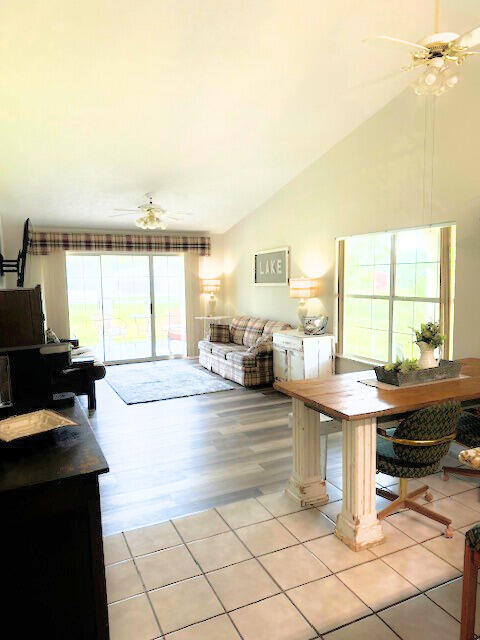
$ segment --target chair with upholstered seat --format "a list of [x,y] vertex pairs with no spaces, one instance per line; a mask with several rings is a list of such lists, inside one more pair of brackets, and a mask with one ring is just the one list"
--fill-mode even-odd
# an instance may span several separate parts
[[[475,449],[480,447],[480,416],[468,411],[462,411],[459,419],[455,441],[461,445],[469,448],[467,449]],[[476,455],[469,456],[467,451],[462,451],[459,455],[459,460],[465,464],[470,468],[443,466],[444,480],[448,480],[449,473],[462,476],[477,477],[480,479],[480,468],[476,465]]]
[[415,511],[446,526],[446,536],[451,537],[454,531],[450,528],[451,520],[414,501],[415,498],[423,494],[429,503],[432,499],[427,484],[408,493],[407,483],[409,478],[423,478],[438,471],[442,458],[447,454],[450,443],[455,437],[460,410],[460,403],[450,401],[429,407],[416,411],[401,421],[396,428],[386,430],[378,426],[377,451],[377,470],[400,480],[400,492],[396,494],[388,490],[377,488],[377,494],[393,502],[377,514],[382,519],[401,509],[407,508]]

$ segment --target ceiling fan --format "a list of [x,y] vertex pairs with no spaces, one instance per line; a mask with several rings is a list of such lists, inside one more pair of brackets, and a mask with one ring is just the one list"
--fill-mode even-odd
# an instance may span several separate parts
[[120,213],[111,215],[110,217],[118,217],[128,215],[137,215],[142,214],[135,221],[136,226],[146,230],[152,230],[157,229],[166,230],[168,221],[173,221],[182,220],[184,217],[192,215],[188,213],[173,213],[169,212],[159,205],[153,203],[153,194],[146,193],[147,202],[138,206],[136,209],[114,209]]
[[464,63],[470,56],[480,54],[480,50],[471,50],[480,45],[480,26],[477,27],[462,35],[454,32],[439,32],[440,0],[435,0],[434,11],[434,33],[426,37],[418,43],[385,35],[376,36],[366,40],[383,40],[411,47],[411,63],[401,70],[407,71],[421,67],[425,68],[423,73],[411,85],[416,95],[426,95],[431,94],[439,96],[455,86],[458,82],[458,72],[456,68]]

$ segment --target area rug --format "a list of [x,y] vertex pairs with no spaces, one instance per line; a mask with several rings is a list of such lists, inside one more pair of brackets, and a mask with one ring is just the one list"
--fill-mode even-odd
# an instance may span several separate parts
[[204,394],[234,389],[235,387],[222,379],[209,373],[198,366],[187,363],[181,360],[161,361],[108,366],[106,380],[112,388],[126,404],[135,404]]

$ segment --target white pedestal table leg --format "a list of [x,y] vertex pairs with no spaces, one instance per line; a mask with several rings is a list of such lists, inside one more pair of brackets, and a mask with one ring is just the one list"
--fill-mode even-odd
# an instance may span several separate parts
[[326,458],[327,436],[321,434],[318,412],[306,407],[302,401],[293,398],[292,402],[293,406],[292,432],[293,442],[293,471],[286,489],[287,494],[300,502],[302,506],[321,505],[328,503],[329,499],[326,490],[325,478],[326,474]]
[[377,518],[375,496],[376,452],[376,418],[371,419],[342,422],[343,438],[342,463],[343,469],[343,493],[342,510],[337,519],[336,534],[340,539],[352,549],[356,551],[362,550],[382,542],[384,538],[382,525]]

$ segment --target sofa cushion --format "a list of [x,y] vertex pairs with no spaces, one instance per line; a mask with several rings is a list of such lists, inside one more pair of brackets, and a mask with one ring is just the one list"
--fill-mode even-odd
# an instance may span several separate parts
[[291,325],[287,323],[279,321],[272,321],[268,320],[265,324],[263,331],[263,335],[271,335],[275,332],[291,329]]
[[210,340],[200,340],[198,343],[198,348],[203,351],[211,353],[214,343],[209,341]]
[[247,351],[236,351],[227,353],[226,359],[236,365],[245,368],[250,368],[256,366],[256,355]]
[[235,351],[240,351],[244,352],[247,349],[242,345],[236,345],[232,343],[225,344],[217,343],[213,343],[212,350],[212,355],[223,358],[225,358],[228,353]]
[[267,321],[259,318],[249,318],[243,337],[243,344],[248,347],[255,346],[257,339],[261,336],[264,327]]
[[246,327],[250,318],[247,316],[240,316],[232,319],[230,323],[230,336],[231,340],[234,344],[243,345],[243,339]]
[[228,324],[220,324],[210,323],[209,338],[211,342],[226,343],[230,343],[230,330]]

